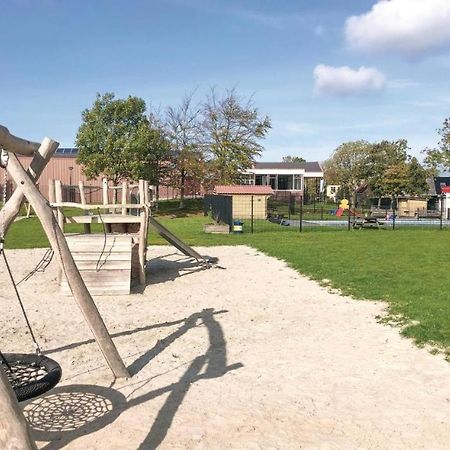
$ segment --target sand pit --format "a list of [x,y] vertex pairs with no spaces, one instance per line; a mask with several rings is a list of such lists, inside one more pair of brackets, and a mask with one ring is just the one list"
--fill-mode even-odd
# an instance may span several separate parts
[[[263,255],[250,247],[199,248],[200,253],[218,257],[218,267],[204,271],[169,247],[150,247],[149,284],[144,293],[130,296],[96,298],[97,305],[133,378],[114,381],[72,298],[60,296],[54,269],[36,275],[20,287],[36,334],[47,354],[59,362],[63,369],[63,379],[56,389],[35,400],[22,404],[40,449],[69,449],[254,449],[450,449],[450,364],[400,337],[397,329],[378,324],[375,317],[384,311],[384,304],[353,300],[331,293],[290,269],[282,262]],[[1,263],[1,288],[0,347],[4,352],[32,351],[32,345]],[[43,254],[43,250],[8,251],[10,262],[18,279],[32,269]]]

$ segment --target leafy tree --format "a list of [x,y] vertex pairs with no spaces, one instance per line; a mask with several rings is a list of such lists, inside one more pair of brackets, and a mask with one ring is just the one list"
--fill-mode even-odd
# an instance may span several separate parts
[[298,156],[294,156],[289,155],[282,157],[282,162],[289,163],[303,163],[307,161],[303,158]]
[[169,185],[180,189],[180,203],[179,207],[183,209],[187,178],[193,179],[199,177],[198,168],[198,164],[204,162],[204,153],[202,143],[202,125],[201,106],[193,103],[193,94],[189,94],[184,97],[179,105],[175,107],[168,107],[166,111],[165,119],[165,126],[171,149],[170,167],[171,167],[168,178]]
[[252,99],[246,100],[238,95],[235,89],[227,90],[220,98],[213,88],[203,108],[204,120],[203,124],[206,140],[205,144],[210,160],[210,167],[215,173],[215,181],[219,183],[233,183],[238,182],[243,171],[251,167],[256,157],[261,155],[263,148],[259,141],[264,138],[271,127],[270,119],[266,116],[262,118],[253,104]]
[[356,189],[366,180],[367,174],[366,164],[369,153],[371,149],[371,144],[363,140],[343,143],[335,150],[330,159],[324,163],[324,176],[327,184],[333,184],[340,185],[342,193],[346,196],[353,196]]
[[407,194],[414,195],[422,195],[428,192],[429,188],[427,181],[427,171],[423,168],[415,157],[412,157],[409,164],[408,169],[408,182],[407,186],[405,190]]
[[385,171],[382,178],[383,193],[386,195],[389,195],[393,197],[397,196],[405,192],[409,185],[409,167],[407,163],[402,162],[402,163],[395,164],[388,167]]
[[390,195],[386,182],[385,174],[388,168],[396,166],[400,170],[400,166],[406,163],[408,157],[407,153],[408,147],[406,140],[401,139],[393,142],[385,140],[369,145],[369,149],[367,157],[365,161],[364,173],[364,177],[374,195],[380,199],[385,195]]
[[115,99],[113,92],[102,95],[98,93],[92,108],[82,111],[82,123],[79,128],[76,139],[76,144],[79,150],[77,158],[77,162],[83,166],[84,173],[90,178],[94,178],[102,174],[116,185],[121,180],[144,178],[154,182],[156,174],[155,163],[159,157],[159,153],[164,150],[163,138],[157,129],[152,129],[148,119],[145,114],[146,108],[144,100],[130,96],[125,99]]
[[426,165],[430,167],[436,171],[439,167],[445,170],[450,170],[450,117],[444,120],[442,128],[437,131],[440,136],[440,140],[437,148],[433,149],[425,149],[424,152],[426,156],[424,161]]

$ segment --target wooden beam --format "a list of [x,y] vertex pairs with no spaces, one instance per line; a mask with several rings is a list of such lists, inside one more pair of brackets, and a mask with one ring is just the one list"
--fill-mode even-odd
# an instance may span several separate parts
[[128,377],[129,375],[125,366],[119,355],[94,302],[79,272],[62,231],[56,222],[48,203],[26,173],[15,155],[10,155],[8,166],[8,172],[27,198],[39,219],[62,270],[66,277],[73,295],[109,366],[116,377]]
[[127,197],[128,183],[125,181],[123,181],[122,184],[122,202],[121,200],[122,206],[122,215],[126,215],[127,213],[127,209],[125,205],[127,204]]
[[[48,138],[45,138],[40,146],[38,151],[33,158],[30,165],[26,171],[35,184],[36,183],[49,160],[53,155],[59,145],[59,143]],[[13,193],[0,212],[0,228],[6,233],[12,223],[19,213],[21,204],[23,203],[24,195],[20,189],[16,189]]]
[[30,429],[19,405],[13,390],[2,367],[0,365],[0,448],[7,450],[36,450],[37,448],[31,437]]
[[149,204],[149,182],[145,180],[144,183],[144,201],[143,203],[147,205]]
[[107,205],[109,203],[108,198],[108,180],[105,178],[103,178],[102,181],[102,185],[103,201],[103,205]]
[[145,189],[144,180],[140,179],[138,183],[139,183],[139,204],[141,205],[145,204]]
[[27,156],[32,156],[39,150],[40,144],[23,139],[12,135],[6,127],[0,125],[0,147],[7,151],[15,154],[19,154]]
[[79,186],[80,196],[81,205],[86,205],[86,200],[85,196],[84,183],[81,179],[79,182]]
[[[84,186],[84,182],[80,179],[79,184],[80,197],[81,205],[84,207],[86,206],[86,202]],[[91,234],[91,227],[89,223],[86,223],[83,225],[84,229],[84,233],[87,234]],[[88,210],[85,208],[83,208],[84,210],[84,215],[88,214]]]
[[146,282],[146,268],[145,270],[146,262],[147,244],[147,240],[149,217],[149,209],[145,206],[141,215],[141,223],[139,231],[139,245],[138,249],[139,257],[140,268],[139,273],[139,281],[141,286],[145,286]]
[[[65,207],[74,207],[82,209],[90,210],[105,209],[109,209],[113,208],[118,205],[112,204],[101,204],[103,205],[95,204],[87,204],[83,205],[78,203],[72,202],[61,202],[55,201],[57,202],[52,202],[50,206],[54,208]],[[142,209],[144,205],[127,203],[119,205],[122,207],[129,208]]]
[[[56,202],[61,204],[63,199],[62,194],[62,185],[61,180],[55,180],[55,192]],[[62,231],[64,232],[64,216],[63,212],[62,207],[58,207],[57,210],[57,218],[58,224]]]

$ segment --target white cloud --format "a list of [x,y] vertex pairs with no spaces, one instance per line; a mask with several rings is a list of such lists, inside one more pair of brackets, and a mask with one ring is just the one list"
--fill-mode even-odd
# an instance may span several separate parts
[[362,15],[349,17],[346,21],[345,28],[345,35],[348,46],[353,49],[374,52],[394,52],[410,57],[422,56],[427,53],[450,45],[450,0],[379,0],[370,11]]
[[375,68],[369,68],[362,66],[359,69],[355,70],[347,66],[336,67],[320,64],[315,67],[313,74],[315,82],[314,91],[316,94],[341,96],[358,95],[373,91],[380,91],[386,86],[386,78],[384,74]]

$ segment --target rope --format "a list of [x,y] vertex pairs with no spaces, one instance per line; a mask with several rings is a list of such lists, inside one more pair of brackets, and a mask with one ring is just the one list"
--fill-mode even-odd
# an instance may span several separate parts
[[104,238],[103,247],[96,264],[96,272],[99,272],[102,266],[105,264],[106,260],[100,266],[100,262],[103,255],[106,247],[107,237],[105,224],[102,217],[100,210],[100,208],[97,208],[99,217],[101,221],[103,230]]
[[0,357],[3,362],[3,364],[5,364],[8,369],[12,374],[14,373],[10,365],[6,359],[1,351],[0,352]]
[[41,354],[41,350],[39,345],[36,339],[27,316],[23,303],[14,280],[13,275],[6,257],[6,253],[2,250],[1,252],[11,281],[17,298],[19,302],[23,315],[32,339],[36,349],[36,353],[39,355]]
[[31,271],[24,277],[18,282],[17,281],[16,286],[19,286],[22,282],[26,281],[39,272],[43,273],[46,269],[52,260],[54,255],[54,253],[52,249],[47,249],[45,253],[34,269]]

